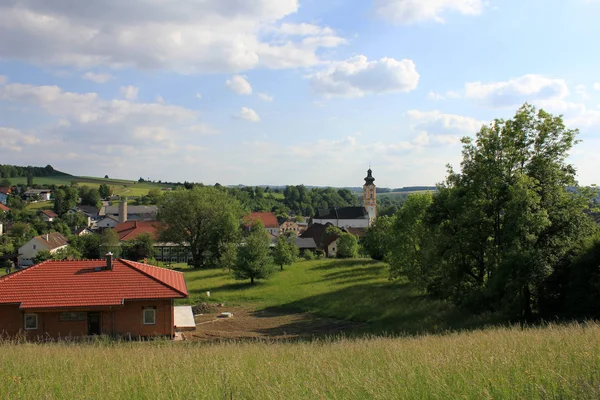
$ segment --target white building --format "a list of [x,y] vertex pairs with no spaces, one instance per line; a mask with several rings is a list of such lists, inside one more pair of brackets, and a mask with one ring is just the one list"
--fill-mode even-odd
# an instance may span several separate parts
[[47,250],[52,254],[59,250],[68,247],[67,239],[60,233],[54,232],[47,234],[38,236],[33,238],[28,242],[19,248],[18,262],[20,266],[30,266],[34,264],[33,260],[41,250]]

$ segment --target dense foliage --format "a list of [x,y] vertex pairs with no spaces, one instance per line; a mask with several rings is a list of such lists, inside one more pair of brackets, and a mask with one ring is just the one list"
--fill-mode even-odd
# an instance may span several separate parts
[[294,241],[293,236],[280,235],[277,239],[276,245],[273,250],[273,255],[275,264],[280,266],[280,268],[283,272],[284,265],[291,265],[295,261],[299,254],[299,250]]
[[0,178],[7,178],[29,176],[37,177],[58,176],[69,176],[69,174],[55,170],[52,166],[48,165],[45,167],[22,166],[8,165],[0,165]]
[[567,163],[568,153],[576,143],[577,130],[566,129],[561,119],[526,104],[510,120],[497,120],[489,126],[482,127],[474,140],[465,137],[460,173],[450,167],[447,179],[434,195],[411,195],[388,228],[394,244],[385,253],[391,265],[391,277],[407,276],[426,291],[478,311],[503,311],[510,315],[530,318],[537,314],[556,314],[572,306],[579,296],[598,309],[600,297],[593,294],[598,293],[598,239],[591,239],[597,229],[588,214],[592,196],[584,190],[568,190],[577,186],[574,167]]
[[273,259],[271,255],[269,236],[261,222],[257,221],[251,228],[249,233],[245,237],[242,244],[238,247],[236,263],[233,266],[233,275],[235,279],[242,280],[250,279],[252,285],[256,279],[267,279],[271,277],[275,270]]
[[197,267],[218,266],[220,257],[225,245],[239,239],[241,219],[244,213],[241,205],[236,199],[225,192],[213,187],[195,187],[189,190],[179,189],[162,195],[159,205],[158,220],[164,223],[160,235],[161,241],[177,243],[181,245],[189,245],[192,256],[192,266]]

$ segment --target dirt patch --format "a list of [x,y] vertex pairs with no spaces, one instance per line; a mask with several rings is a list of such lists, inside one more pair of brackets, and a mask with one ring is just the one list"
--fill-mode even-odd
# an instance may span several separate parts
[[299,313],[280,311],[255,311],[241,307],[219,307],[219,312],[233,312],[233,318],[219,318],[214,314],[199,315],[195,317],[197,326],[195,331],[185,332],[186,340],[203,341],[230,339],[283,339],[306,338],[338,334],[355,328],[359,325],[352,322],[320,317],[307,313]]

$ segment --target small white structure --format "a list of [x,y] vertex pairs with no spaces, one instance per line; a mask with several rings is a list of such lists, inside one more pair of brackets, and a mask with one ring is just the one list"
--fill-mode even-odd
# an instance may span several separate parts
[[102,217],[97,221],[93,224],[93,228],[96,229],[115,228],[119,223],[118,219],[112,216],[106,216]]
[[41,250],[47,250],[52,254],[59,250],[67,247],[68,243],[66,238],[60,233],[55,232],[38,236],[33,238],[28,242],[19,248],[18,262],[20,266],[30,266],[34,264],[33,260]]
[[39,197],[41,201],[49,201],[51,197],[51,190],[47,189],[28,189],[24,194],[28,201],[37,196],[39,196]]
[[195,319],[194,318],[192,308],[191,306],[174,306],[174,324],[176,332],[188,331],[192,331],[196,329]]

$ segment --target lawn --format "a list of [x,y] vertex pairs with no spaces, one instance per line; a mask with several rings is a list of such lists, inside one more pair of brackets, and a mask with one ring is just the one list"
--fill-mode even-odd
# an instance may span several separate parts
[[180,342],[114,343],[100,341],[89,344],[0,344],[0,395],[5,399],[598,399],[600,393],[600,324],[590,323],[585,325],[552,326],[541,328],[499,328],[480,331],[411,338],[390,338],[334,339],[305,342],[219,342],[204,344]]
[[372,333],[393,332],[404,332],[412,334],[424,332],[435,332],[479,326],[488,322],[485,317],[471,317],[445,301],[435,300],[423,295],[410,284],[404,281],[389,281],[387,264],[362,259],[352,260],[323,260],[301,261],[275,274],[273,278],[253,286],[246,282],[235,281],[230,274],[222,270],[189,270],[185,272],[190,298],[184,302],[195,303],[206,300],[205,292],[211,291],[210,301],[236,305],[250,306],[256,309],[272,308],[308,312],[321,316],[364,323],[359,331]]
[[54,201],[41,201],[39,202],[29,203],[26,205],[26,209],[29,210],[33,211],[42,210],[52,210],[54,205]]

